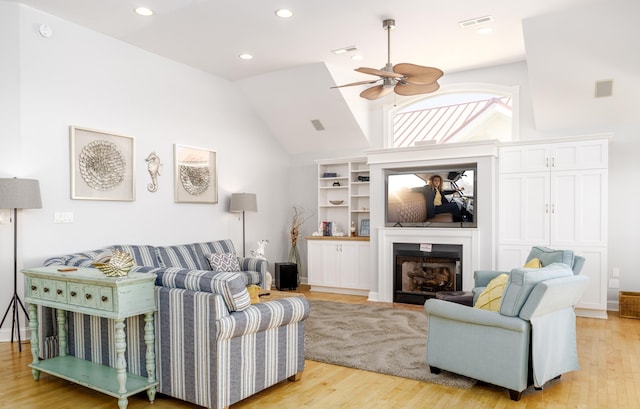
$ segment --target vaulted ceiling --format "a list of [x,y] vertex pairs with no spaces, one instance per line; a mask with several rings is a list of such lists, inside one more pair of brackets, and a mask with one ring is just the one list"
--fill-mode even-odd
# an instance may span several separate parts
[[[622,19],[630,19],[634,13],[623,9],[637,3],[632,0],[546,0],[526,1],[500,0],[458,0],[451,2],[428,0],[332,0],[299,2],[291,0],[108,0],[12,0],[18,2],[237,83],[286,150],[293,154],[331,150],[336,143],[347,149],[366,147],[369,135],[367,115],[374,105],[357,97],[362,87],[330,91],[332,85],[371,78],[364,74],[354,73],[353,69],[362,66],[381,68],[387,60],[387,38],[382,26],[382,19],[395,18],[397,27],[391,34],[391,59],[392,63],[407,62],[441,68],[446,74],[526,60],[532,81],[537,71],[541,73],[534,98],[547,98],[547,93],[558,91],[558,81],[565,81],[575,74],[575,55],[582,51],[591,57],[580,57],[580,76],[596,79],[592,68],[601,68],[608,63],[589,61],[611,45],[594,40],[596,49],[576,50],[574,38],[592,32],[594,37],[604,30],[616,39],[621,28],[603,19],[598,27],[598,5],[606,5]],[[491,15],[493,22],[462,28],[458,22]],[[621,57],[612,51],[601,58],[624,59],[623,64],[630,69],[637,56]],[[139,5],[149,6],[156,13],[150,17],[137,16],[132,10]],[[283,20],[273,13],[280,8],[290,8],[294,13],[293,17]],[[310,122],[319,119],[325,128],[320,137]],[[357,50],[337,55],[330,51],[353,45]],[[477,34],[476,29],[486,25],[494,29],[490,34]],[[254,55],[250,61],[237,58],[242,52]],[[631,27],[626,34],[632,39],[638,28]],[[358,62],[351,59],[356,53],[362,57]],[[586,8],[589,14],[574,13]],[[585,26],[585,21],[596,26]]]

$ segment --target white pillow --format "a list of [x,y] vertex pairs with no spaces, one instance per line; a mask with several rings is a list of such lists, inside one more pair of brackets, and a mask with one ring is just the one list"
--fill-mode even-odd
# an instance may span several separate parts
[[212,253],[207,256],[212,271],[217,272],[236,272],[240,271],[240,266],[237,257],[235,253]]

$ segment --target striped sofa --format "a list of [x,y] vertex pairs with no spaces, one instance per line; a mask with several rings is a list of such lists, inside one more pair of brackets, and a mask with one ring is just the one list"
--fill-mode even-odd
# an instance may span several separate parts
[[[286,379],[298,380],[304,368],[304,323],[309,314],[309,302],[303,297],[290,297],[251,305],[246,286],[253,283],[264,287],[268,263],[264,260],[239,257],[240,272],[211,272],[207,257],[213,253],[236,253],[230,240],[162,247],[143,245],[120,245],[109,247],[130,253],[136,263],[132,271],[156,274],[155,296],[158,310],[155,316],[156,348],[156,376],[159,381],[158,392],[208,408],[224,408]],[[115,366],[114,321],[67,311],[68,354],[110,366]],[[126,356],[128,371],[146,377],[144,333],[144,320],[142,316],[126,319],[127,343]],[[39,306],[41,319],[40,332],[41,348],[44,358],[57,355],[57,339],[54,310]],[[106,249],[51,258],[43,264],[90,267],[95,257]]]

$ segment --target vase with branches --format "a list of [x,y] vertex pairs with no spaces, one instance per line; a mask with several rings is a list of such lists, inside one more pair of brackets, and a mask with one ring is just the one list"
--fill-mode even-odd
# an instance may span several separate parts
[[297,244],[298,239],[300,232],[300,228],[305,221],[309,219],[312,215],[305,217],[305,209],[300,206],[294,206],[290,234],[291,247],[289,253],[289,261],[297,264],[298,278],[302,270],[302,262]]

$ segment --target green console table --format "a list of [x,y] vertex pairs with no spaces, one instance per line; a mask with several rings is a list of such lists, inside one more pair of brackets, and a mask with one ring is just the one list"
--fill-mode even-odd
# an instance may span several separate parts
[[[155,274],[133,273],[123,277],[108,277],[98,270],[90,268],[81,268],[71,271],[59,271],[66,266],[52,266],[22,270],[26,280],[26,300],[29,304],[31,343],[33,361],[30,365],[34,379],[38,381],[41,371],[76,383],[117,398],[119,409],[125,409],[128,404],[128,397],[146,390],[150,402],[154,401],[158,383],[155,378],[155,345],[154,314],[156,310],[154,294]],[[66,310],[112,319],[114,323],[115,332],[114,336],[116,356],[115,368],[109,367],[67,355],[67,337],[65,328]],[[125,356],[126,346],[125,319],[129,317],[144,314],[144,339],[146,347],[146,360],[147,378],[132,374],[127,372]],[[57,319],[59,338],[59,356],[44,360],[39,359],[38,319],[37,304],[57,309]]]

